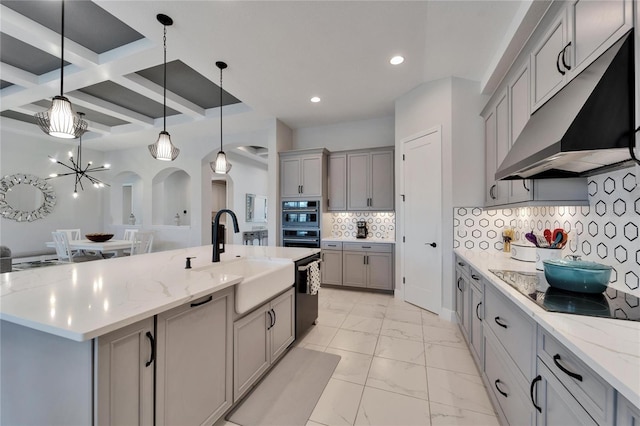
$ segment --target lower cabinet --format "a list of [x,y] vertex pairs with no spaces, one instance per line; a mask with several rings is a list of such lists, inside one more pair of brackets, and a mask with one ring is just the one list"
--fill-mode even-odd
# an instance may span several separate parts
[[343,285],[343,269],[342,246],[342,242],[322,242],[322,250],[321,254],[322,258],[321,269],[321,280],[322,284],[337,285]]
[[470,336],[469,336],[471,343],[470,347],[472,355],[474,356],[478,365],[482,365],[483,353],[483,317],[483,289],[472,284],[470,287],[470,296],[468,300],[471,302],[470,307]]
[[617,397],[617,408],[616,413],[617,425],[631,425],[635,426],[640,425],[640,409],[636,407],[632,404],[625,398],[618,394]]
[[532,384],[532,404],[534,404],[538,412],[537,419],[537,425],[556,425],[560,426],[569,425],[594,426],[598,424],[592,418],[575,399],[572,395],[546,366],[546,365],[538,359],[538,375],[534,380]]
[[262,375],[286,350],[289,345],[293,342],[295,334],[295,297],[294,288],[291,289],[243,317],[235,321],[233,328],[233,357],[234,361],[233,374],[233,394],[235,402],[245,394]]
[[394,290],[393,271],[393,245],[386,243],[343,243],[342,262],[343,275],[342,284],[345,286],[360,287],[385,290]]
[[483,316],[484,314],[483,303],[484,284],[479,275],[462,260],[457,257],[456,262],[455,276],[456,278],[456,313],[457,319],[464,337],[478,366],[482,369],[482,360],[484,355],[483,348]]
[[97,338],[97,425],[153,425],[154,362],[155,352],[154,323],[153,318],[149,318]]
[[156,382],[156,425],[192,425],[213,424],[232,404],[232,338],[233,288],[229,288],[157,315]]
[[468,300],[469,290],[469,286],[470,286],[467,275],[463,273],[460,269],[456,269],[456,312],[457,320],[465,337],[469,342],[469,307],[470,301]]

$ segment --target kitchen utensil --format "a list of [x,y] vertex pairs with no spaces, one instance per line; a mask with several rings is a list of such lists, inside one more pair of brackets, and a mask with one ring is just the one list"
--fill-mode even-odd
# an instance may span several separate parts
[[537,247],[538,247],[538,241],[535,235],[531,232],[530,233],[526,233],[525,236],[526,239]]
[[545,229],[543,232],[543,234],[548,243],[551,244],[553,240],[552,237],[552,233],[549,229]]
[[554,231],[554,237],[553,241],[550,246],[550,248],[558,248],[558,244],[560,244],[563,238],[562,232],[556,232],[559,230],[555,230],[557,231]]
[[580,260],[558,259],[543,259],[545,277],[550,286],[564,290],[582,293],[602,293],[607,287],[610,279],[612,267],[593,262]]
[[536,245],[539,247],[546,248],[544,247],[549,247],[549,243],[547,241],[543,236],[536,234],[534,234],[537,239],[538,244]]
[[89,240],[93,242],[104,242],[109,240],[113,238],[114,234],[100,233],[90,233],[85,235],[85,237]]
[[561,250],[566,245],[568,238],[568,234],[564,231],[562,231],[563,238],[562,239],[562,240],[558,246]]

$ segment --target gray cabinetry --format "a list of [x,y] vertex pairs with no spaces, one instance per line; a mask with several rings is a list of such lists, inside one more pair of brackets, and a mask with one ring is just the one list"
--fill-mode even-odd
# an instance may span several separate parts
[[329,155],[328,164],[328,211],[345,211],[347,208],[347,155],[344,153],[333,153]]
[[294,290],[290,289],[247,315],[235,321],[233,328],[233,357],[234,361],[233,374],[233,389],[234,401],[236,401],[252,387],[256,382],[285,351],[294,339]]
[[495,177],[495,173],[498,167],[504,159],[509,149],[509,116],[508,99],[506,91],[498,96],[496,102],[488,111],[485,116],[486,186],[486,191],[485,198],[487,206],[499,205],[507,203],[508,199],[508,194],[509,182],[503,181],[496,181]]
[[484,355],[483,348],[483,291],[484,285],[479,274],[472,269],[468,264],[458,257],[456,257],[456,266],[455,270],[456,284],[456,314],[459,325],[474,358],[478,366],[482,369],[482,360]]
[[566,65],[568,60],[566,48],[568,44],[567,27],[567,18],[566,9],[563,9],[556,19],[551,25],[542,38],[538,45],[534,47],[531,53],[532,85],[532,111],[534,111],[552,97],[555,93],[561,89],[567,80],[568,67]]
[[[557,394],[566,389],[563,399],[572,410],[572,416],[589,415],[575,418],[584,418],[592,421],[579,424],[613,424],[615,407],[614,389],[596,374],[570,351],[543,330],[538,330],[538,374],[542,376],[542,380],[547,380],[550,384],[542,384],[542,393],[538,392],[538,396],[542,398],[540,405],[542,409],[538,424],[569,424],[567,423],[558,423],[553,416],[562,415],[555,409],[557,402],[555,396],[545,395],[544,386],[551,386]],[[577,406],[582,409],[573,408]]]
[[631,425],[635,426],[640,425],[640,410],[619,394],[617,394],[617,398],[616,425]]
[[97,338],[97,349],[97,424],[104,425],[153,425],[154,364],[152,356],[154,341],[154,323],[153,318],[149,318]]
[[393,271],[393,248],[392,244],[380,243],[343,243],[343,277],[342,281],[344,286],[362,287],[385,290],[394,290]]
[[321,256],[322,256],[321,271],[321,280],[322,284],[337,285],[343,285],[343,267],[342,242],[327,242],[323,241],[321,245],[322,249]]
[[545,365],[544,363],[538,361],[538,370],[539,374],[536,378],[532,404],[536,403],[536,407],[540,410],[537,416],[537,425],[555,425],[559,426],[570,425],[592,425],[594,426],[598,424],[589,415],[575,400],[571,394]]
[[157,328],[156,425],[190,425],[213,424],[232,404],[232,331],[233,289],[229,288],[157,315]]
[[460,269],[456,269],[456,314],[458,322],[460,325],[463,333],[468,342],[469,330],[469,304],[468,300],[469,284],[467,275],[463,273]]
[[483,286],[481,282],[476,283],[471,281],[469,298],[470,304],[470,328],[469,332],[471,353],[475,357],[477,364],[482,365],[483,347]]
[[[529,63],[527,62],[525,66],[520,69],[508,86],[510,111],[509,118],[509,150],[511,148],[522,131],[530,116],[530,82]],[[533,198],[533,186],[535,181],[529,180],[516,180],[509,182],[509,190],[508,199],[510,203],[528,201]]]
[[280,153],[280,189],[282,198],[317,198],[325,196],[326,166],[326,149],[313,150],[289,151]]
[[392,149],[357,151],[347,153],[347,210],[369,210],[382,211],[394,209],[394,174],[393,153]]

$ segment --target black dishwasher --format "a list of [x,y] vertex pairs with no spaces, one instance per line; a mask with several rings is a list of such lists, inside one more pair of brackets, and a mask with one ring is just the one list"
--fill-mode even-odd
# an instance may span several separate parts
[[318,316],[318,294],[312,295],[307,292],[307,281],[308,265],[312,263],[320,260],[320,253],[318,253],[299,260],[295,262],[295,314],[296,319],[295,336],[296,340],[305,334],[316,321]]

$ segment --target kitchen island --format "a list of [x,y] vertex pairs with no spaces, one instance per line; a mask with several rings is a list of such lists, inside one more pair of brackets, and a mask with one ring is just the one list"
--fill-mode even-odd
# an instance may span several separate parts
[[[200,357],[205,350],[218,351],[211,355],[212,378],[223,374],[221,411],[231,405],[231,361],[233,322],[238,316],[234,308],[234,290],[244,279],[233,266],[239,260],[250,258],[290,264],[291,278],[282,288],[293,285],[293,262],[319,252],[315,249],[228,245],[218,264],[211,263],[212,247],[208,245],[143,255],[42,268],[0,275],[0,309],[2,348],[1,424],[77,424],[114,423],[126,412],[112,413],[103,401],[116,402],[123,397],[104,385],[108,380],[133,380],[140,389],[145,389],[145,395],[136,395],[137,423],[162,424],[163,417],[155,418],[176,395],[163,394],[162,400],[154,401],[154,388],[173,375],[166,371],[170,354],[160,336],[187,336],[190,329],[203,331],[206,335],[194,336],[192,341],[211,340],[203,349],[180,347],[180,340],[174,340],[176,354],[191,360],[190,348]],[[141,358],[141,365],[128,365],[125,372],[116,377],[111,370],[117,358],[105,359],[102,354],[119,354],[126,360]],[[191,269],[185,269],[186,257],[191,257]],[[187,317],[185,309],[194,314]]]
[[[593,387],[584,396],[578,388],[582,385],[583,378],[568,378],[567,388],[576,395],[578,400],[591,416],[602,415],[599,424],[630,424],[626,421],[629,410],[640,413],[640,322],[546,311],[494,274],[490,270],[514,270],[535,273],[535,263],[524,262],[511,259],[508,253],[457,249],[455,253],[463,267],[466,262],[472,269],[471,280],[480,280],[485,285],[485,299],[480,299],[480,307],[475,303],[470,306],[471,319],[476,317],[484,324],[485,352],[491,347],[496,347],[494,338],[486,338],[496,335],[488,329],[505,330],[503,314],[495,319],[488,313],[489,303],[488,294],[498,294],[491,299],[503,301],[503,305],[514,306],[533,327],[532,339],[522,333],[512,342],[505,342],[521,355],[515,359],[515,376],[521,375],[528,380],[523,404],[535,414],[536,403],[542,400],[540,394],[535,397],[541,371],[541,359],[548,363],[546,350],[553,356],[566,348],[567,357],[577,360],[571,368],[584,368],[582,374],[588,374],[587,369],[592,370],[596,379],[584,381]],[[531,362],[519,373],[516,364],[523,364],[522,359],[526,356],[531,356]],[[567,363],[564,356],[556,355],[550,364]],[[487,372],[492,359],[484,359]],[[595,399],[593,407],[588,400],[588,395]],[[514,318],[520,314],[510,311],[509,315]],[[534,353],[529,355],[524,348],[530,348]],[[509,329],[516,329],[514,320]],[[542,407],[544,417],[549,415]],[[564,373],[560,372],[561,378],[565,380]],[[493,380],[488,386],[493,387]],[[552,350],[546,347],[555,346]]]

